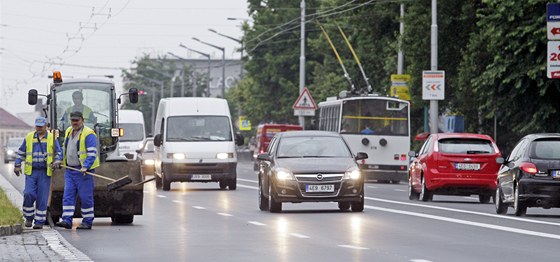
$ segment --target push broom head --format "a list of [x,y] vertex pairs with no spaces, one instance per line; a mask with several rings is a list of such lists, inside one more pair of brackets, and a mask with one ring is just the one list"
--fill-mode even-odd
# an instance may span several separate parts
[[122,178],[121,178],[111,183],[107,184],[107,190],[110,191],[115,190],[124,186],[128,184],[132,183],[132,179],[127,176]]

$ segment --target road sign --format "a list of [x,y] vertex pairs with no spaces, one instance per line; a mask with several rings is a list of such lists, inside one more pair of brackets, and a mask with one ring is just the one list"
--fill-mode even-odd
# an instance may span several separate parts
[[422,84],[422,100],[444,100],[445,88],[445,71],[423,71]]
[[548,3],[547,6],[547,36],[548,40],[560,40],[560,4],[558,3]]
[[313,116],[315,115],[315,111],[317,107],[314,101],[307,88],[304,88],[303,92],[300,95],[296,101],[293,106],[295,116]]
[[550,78],[560,78],[560,41],[549,41],[547,45],[547,77]]
[[244,131],[250,131],[251,129],[251,123],[247,118],[246,120],[246,116],[239,116],[239,130]]
[[391,77],[391,81],[390,96],[397,97],[404,100],[410,101],[410,95],[408,83],[410,82],[411,76],[407,74],[400,75],[396,74],[392,74]]

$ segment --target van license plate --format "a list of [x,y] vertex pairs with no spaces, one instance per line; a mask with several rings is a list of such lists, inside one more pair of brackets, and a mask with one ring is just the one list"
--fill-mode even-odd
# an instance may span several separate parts
[[480,168],[480,164],[476,163],[456,163],[455,166],[456,169],[459,170],[479,170]]
[[192,175],[191,178],[191,180],[211,180],[211,175]]
[[332,184],[327,184],[323,185],[306,185],[306,192],[334,192],[334,185]]

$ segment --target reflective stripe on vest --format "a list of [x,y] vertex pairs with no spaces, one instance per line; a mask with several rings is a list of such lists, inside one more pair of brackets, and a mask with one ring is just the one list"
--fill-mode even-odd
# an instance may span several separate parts
[[[35,135],[35,131],[27,133],[26,140],[26,158],[25,160],[26,164],[24,170],[24,174],[31,175],[32,171],[32,165],[34,157],[39,156],[44,156],[39,152],[33,152],[33,144],[39,142]],[[50,176],[52,175],[52,170],[51,165],[53,161],[54,151],[54,135],[48,131],[46,140],[47,144],[47,175]],[[39,146],[43,146],[40,143]]]
[[[79,145],[78,152],[79,160],[82,167],[88,155],[87,151],[86,142],[86,137],[91,134],[95,135],[96,136],[95,132],[90,128],[83,126],[83,129],[80,135],[79,140]],[[99,151],[98,153],[97,151],[95,160],[91,167],[89,167],[89,169],[93,169],[99,166]],[[66,131],[64,140],[66,144],[72,131],[72,127],[69,127]],[[63,163],[67,164],[66,163],[66,148],[64,151],[64,156]]]

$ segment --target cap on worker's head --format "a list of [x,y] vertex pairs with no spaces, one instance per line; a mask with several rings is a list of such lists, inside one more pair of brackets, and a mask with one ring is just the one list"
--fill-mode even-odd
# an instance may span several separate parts
[[73,120],[78,120],[83,119],[83,115],[82,112],[77,111],[70,113],[70,119]]
[[47,123],[47,119],[44,117],[40,116],[36,118],[35,122],[35,126],[37,126],[41,127],[46,125]]

